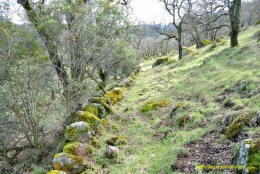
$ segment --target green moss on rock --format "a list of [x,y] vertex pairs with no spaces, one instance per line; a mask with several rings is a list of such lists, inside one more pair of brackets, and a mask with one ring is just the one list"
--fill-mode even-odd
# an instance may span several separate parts
[[86,159],[82,157],[77,156],[66,153],[57,153],[59,154],[55,154],[53,161],[52,160],[55,170],[61,170],[70,173],[79,173],[83,171],[88,168],[91,168],[91,166],[87,159]]
[[105,116],[105,109],[103,105],[95,103],[91,103],[93,104],[86,105],[83,109],[83,111],[91,113],[100,118],[104,118]]
[[119,101],[124,98],[124,93],[126,90],[126,88],[124,87],[120,87],[122,88],[114,88],[114,89],[110,91],[106,94],[103,96],[106,98],[113,104],[117,103]]
[[84,142],[88,142],[93,135],[94,135],[94,131],[89,125],[89,124],[83,121],[79,121],[81,122],[77,122],[73,123],[66,128],[65,133],[65,139],[69,141],[73,141],[75,142],[79,141]]
[[127,144],[127,140],[126,137],[122,136],[117,136],[113,137],[107,140],[106,141],[107,144],[110,145],[114,146],[123,145]]
[[239,135],[245,126],[249,126],[249,124],[252,118],[252,114],[251,112],[249,113],[241,114],[240,116],[236,117],[233,121],[227,128],[225,133],[225,137],[223,138],[227,139],[231,139]]
[[67,144],[63,147],[63,152],[66,153],[68,153],[72,155],[80,156],[85,157],[83,156],[88,156],[92,155],[93,151],[93,148],[89,145],[84,143],[76,142],[72,142]]
[[162,100],[161,100],[157,102],[153,101],[148,102],[144,105],[142,106],[140,112],[144,113],[145,112],[156,109],[159,107],[167,107],[165,106],[169,105],[170,101],[168,100],[164,100],[166,99]]
[[104,97],[93,97],[91,100],[91,102],[100,104],[104,106],[107,112],[111,113],[115,113],[115,111],[113,107],[108,104],[110,102]]
[[101,120],[96,116],[93,114],[89,112],[84,111],[80,111],[76,113],[75,116],[74,120],[77,121],[83,121],[87,123],[97,132],[101,132],[102,130]]

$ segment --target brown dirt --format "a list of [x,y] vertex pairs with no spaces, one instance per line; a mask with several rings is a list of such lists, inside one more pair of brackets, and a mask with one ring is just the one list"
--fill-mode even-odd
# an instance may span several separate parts
[[[185,149],[189,149],[188,152],[181,154],[178,155],[178,158],[176,162],[171,165],[171,166],[174,171],[178,171],[188,173],[195,173],[196,169],[196,165],[211,166],[231,166],[233,162],[232,145],[233,147],[234,143],[230,141],[225,141],[221,142],[219,135],[216,132],[212,131],[203,136],[201,139],[195,142],[191,142],[190,144],[185,145]],[[219,170],[220,172],[227,173],[235,173],[235,170],[225,169],[227,170]],[[210,172],[210,169],[206,170],[202,170],[205,172]]]

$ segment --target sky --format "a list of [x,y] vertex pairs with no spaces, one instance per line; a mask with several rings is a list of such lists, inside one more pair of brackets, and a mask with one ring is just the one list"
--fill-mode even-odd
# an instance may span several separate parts
[[[158,23],[169,23],[171,18],[169,16],[163,7],[163,4],[157,0],[132,0],[131,3],[132,11],[131,9],[132,15],[132,20],[136,23],[147,23],[151,24]],[[24,22],[23,18],[18,17],[23,14],[23,10],[22,9],[16,2],[16,0],[10,0],[12,9],[10,10],[14,11],[9,14],[11,14],[13,18],[13,22],[18,23],[22,23]],[[18,12],[18,15],[15,13]],[[0,0],[0,1],[4,1],[2,0]]]
[[169,23],[171,19],[165,10],[162,3],[157,0],[132,0],[131,4],[132,8],[133,18],[136,18],[137,20],[138,21],[152,24],[157,23]]

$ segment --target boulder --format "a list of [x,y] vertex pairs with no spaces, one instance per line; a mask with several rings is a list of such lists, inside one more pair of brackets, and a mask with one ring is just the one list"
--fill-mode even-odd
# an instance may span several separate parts
[[83,121],[79,121],[81,122],[77,122],[73,123],[66,128],[65,133],[65,139],[69,141],[71,141],[78,142],[76,141],[84,142],[88,142],[94,134],[94,130],[89,126],[89,124]]
[[108,158],[113,159],[111,158],[116,158],[119,151],[119,149],[117,147],[108,145],[106,150],[105,153],[105,157]]
[[69,154],[83,157],[87,156],[91,156],[93,152],[93,147],[92,147],[89,145],[85,143],[75,142],[70,142],[72,143],[67,143],[63,148],[63,152],[65,153],[69,153]]
[[74,174],[79,173],[80,173],[86,169],[90,168],[91,167],[87,159],[86,159],[82,157],[77,156],[66,153],[57,153],[59,154],[55,154],[53,161],[52,160],[55,170],[61,170],[70,173]]

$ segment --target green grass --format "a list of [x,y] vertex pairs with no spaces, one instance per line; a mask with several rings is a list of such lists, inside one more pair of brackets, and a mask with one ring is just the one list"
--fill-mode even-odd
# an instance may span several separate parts
[[[115,163],[102,168],[103,171],[115,174],[120,173],[176,173],[171,170],[170,165],[177,160],[177,155],[188,150],[183,147],[187,143],[198,140],[204,134],[210,130],[218,130],[217,125],[221,125],[220,117],[240,112],[255,111],[260,112],[260,94],[256,92],[260,87],[260,51],[259,44],[253,34],[260,29],[260,24],[254,27],[250,27],[239,34],[239,46],[231,49],[229,41],[215,44],[214,48],[210,45],[196,51],[196,54],[187,55],[182,59],[170,65],[161,65],[151,68],[156,59],[149,59],[142,62],[141,67],[142,69],[133,83],[128,89],[126,96],[120,103],[115,106],[118,112],[118,116],[111,118],[118,130],[112,133],[126,136],[129,143],[121,147],[118,159]],[[159,108],[145,113],[140,113],[140,108],[146,103],[151,100],[158,101],[164,99],[170,100],[170,105],[163,108]],[[216,100],[222,97],[225,91],[232,91],[225,95],[236,104],[231,107],[224,107],[222,103]],[[180,128],[176,126],[177,116],[187,115],[188,120],[184,127]],[[183,102],[184,106],[178,110],[172,120],[168,117],[172,108],[178,104]],[[153,138],[153,135],[173,129],[173,132],[168,134],[164,139],[160,140]],[[259,128],[249,128],[248,132],[252,135],[259,132]],[[208,119],[204,128],[200,128],[199,124]],[[100,137],[101,141],[112,134],[108,133]],[[173,122],[173,124],[165,124],[158,126],[163,121]],[[177,60],[177,55],[172,58]],[[100,167],[102,162],[99,163]]]

